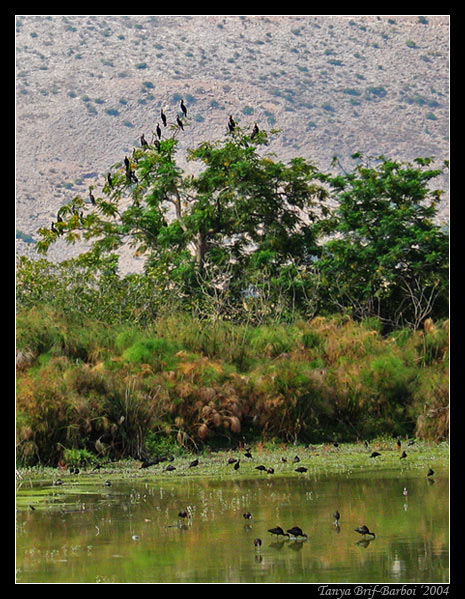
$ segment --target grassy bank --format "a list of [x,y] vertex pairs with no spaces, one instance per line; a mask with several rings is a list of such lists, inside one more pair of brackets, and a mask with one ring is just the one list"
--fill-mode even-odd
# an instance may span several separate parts
[[254,442],[315,443],[371,439],[384,435],[439,441],[448,438],[448,324],[428,322],[422,331],[401,330],[384,338],[375,319],[359,324],[347,318],[319,318],[297,324],[253,327],[222,322],[202,322],[179,314],[159,319],[149,327],[110,325],[88,320],[78,322],[52,309],[34,308],[17,315],[17,456],[22,465],[54,465],[67,456],[78,456],[81,462],[165,454],[187,450],[236,447],[239,443]]

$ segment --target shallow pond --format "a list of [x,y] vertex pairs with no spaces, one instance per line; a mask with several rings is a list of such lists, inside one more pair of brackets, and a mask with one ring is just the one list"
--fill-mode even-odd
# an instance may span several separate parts
[[[423,469],[396,468],[369,472],[355,471],[316,475],[310,473],[243,476],[233,471],[219,478],[198,474],[181,479],[149,474],[132,479],[113,480],[111,486],[105,485],[105,475],[66,478],[61,486],[51,486],[50,481],[23,482],[18,492],[16,547],[17,582],[22,583],[278,583],[449,582],[449,482],[447,469],[437,472],[433,481],[427,478]],[[298,525],[309,537],[303,541],[275,538],[267,530],[277,526],[287,529]],[[353,530],[364,523],[377,535],[364,538]],[[190,517],[182,519],[177,516],[181,510],[190,510]],[[339,527],[335,525],[333,514],[337,509],[340,513]],[[261,548],[254,547],[255,538],[261,538]],[[246,520],[242,515],[249,511],[253,518]]]

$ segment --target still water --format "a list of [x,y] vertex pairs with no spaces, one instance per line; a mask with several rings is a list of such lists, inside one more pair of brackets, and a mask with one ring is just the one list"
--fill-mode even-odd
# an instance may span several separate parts
[[[16,552],[17,583],[358,583],[449,582],[449,487],[447,473],[429,482],[424,475],[386,471],[368,474],[294,477],[258,476],[252,480],[235,477],[217,479],[195,476],[180,480],[159,479],[155,476],[143,479],[114,481],[107,487],[103,478],[68,480],[60,487],[50,487],[50,483],[29,483],[18,492],[26,496],[17,513]],[[287,529],[298,525],[309,537],[302,542],[278,539],[266,531],[277,526]],[[366,524],[377,536],[362,538],[353,528]],[[192,516],[181,520],[177,513],[188,509]],[[335,525],[333,514],[337,509],[340,513],[339,527]],[[36,503],[36,499],[45,493],[48,501]],[[258,550],[253,543],[256,537],[263,542]],[[253,515],[248,521],[242,516],[246,511]],[[28,508],[29,503],[37,505],[35,510]]]

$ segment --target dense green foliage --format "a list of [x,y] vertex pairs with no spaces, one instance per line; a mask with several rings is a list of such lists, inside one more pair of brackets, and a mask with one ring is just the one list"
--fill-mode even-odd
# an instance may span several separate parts
[[21,313],[18,319],[18,374],[17,413],[18,453],[21,463],[56,463],[68,450],[86,451],[100,459],[158,454],[174,443],[195,450],[205,445],[234,446],[238,441],[263,439],[309,442],[368,439],[384,434],[446,440],[448,433],[448,323],[436,326],[430,321],[425,329],[415,332],[405,329],[384,337],[373,327],[374,321],[358,323],[346,317],[321,318],[291,324],[251,326],[223,321],[205,321],[179,314],[160,318],[147,327],[125,324],[107,324],[87,318],[70,317],[55,309],[34,307]]
[[[92,249],[75,259],[57,264],[20,257],[17,266],[18,428],[18,456],[24,463],[55,463],[67,450],[114,458],[155,453],[174,441],[187,448],[261,437],[291,441],[356,440],[383,434],[441,439],[448,436],[447,327],[448,240],[444,231],[433,222],[442,191],[429,189],[429,182],[443,171],[431,168],[432,159],[417,159],[414,164],[403,164],[381,157],[369,164],[360,155],[352,173],[326,174],[299,157],[285,164],[263,151],[269,143],[269,134],[239,130],[214,143],[202,141],[186,158],[196,164],[196,174],[186,174],[177,164],[177,132],[156,144],[135,148],[131,157],[113,167],[99,193],[91,186],[89,200],[78,197],[61,207],[52,229],[41,229],[38,249],[43,252],[61,236],[69,243],[88,240]],[[127,243],[146,256],[144,273],[119,275],[117,250]]]

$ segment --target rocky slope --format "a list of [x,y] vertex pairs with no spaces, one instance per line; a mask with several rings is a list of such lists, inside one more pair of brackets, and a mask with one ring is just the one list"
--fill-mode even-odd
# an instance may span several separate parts
[[[264,128],[278,127],[282,132],[269,148],[282,160],[304,155],[322,170],[329,169],[333,155],[349,168],[353,165],[350,155],[357,150],[376,157],[381,154],[400,160],[411,160],[419,156],[434,156],[440,161],[448,158],[449,102],[449,16],[329,16],[119,15],[102,16],[64,15],[42,16],[16,16],[16,221],[18,254],[35,255],[32,241],[39,226],[49,226],[59,207],[77,194],[87,195],[88,185],[102,186],[107,169],[132,149],[143,132],[148,139],[159,121],[160,107],[164,107],[170,121],[174,122],[182,96],[189,109],[190,125],[181,138],[180,151],[206,139],[215,139],[226,132],[228,114],[232,113],[241,125],[251,125],[256,121]],[[76,253],[76,248],[56,244],[49,252],[50,259],[62,259]],[[439,214],[444,223],[448,217],[448,193]],[[137,268],[129,252],[125,260],[125,270]],[[447,180],[434,183],[447,191]]]

